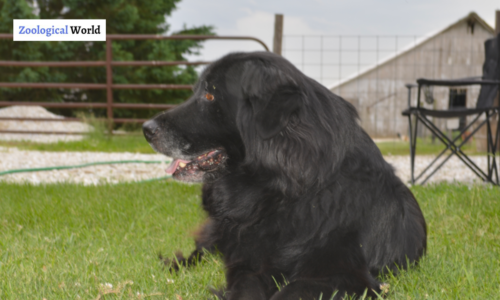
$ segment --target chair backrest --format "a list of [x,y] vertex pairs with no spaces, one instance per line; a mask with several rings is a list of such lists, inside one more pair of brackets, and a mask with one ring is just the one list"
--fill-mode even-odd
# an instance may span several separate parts
[[[496,37],[485,41],[485,61],[483,65],[483,80],[500,80],[500,34]],[[499,87],[498,85],[482,85],[479,96],[477,102],[477,108],[485,108],[493,106],[493,103],[497,95]]]

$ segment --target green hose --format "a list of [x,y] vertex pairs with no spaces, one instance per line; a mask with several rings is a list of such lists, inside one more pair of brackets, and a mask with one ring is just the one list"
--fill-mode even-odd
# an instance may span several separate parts
[[170,174],[169,176],[165,176],[156,178],[148,179],[137,181],[134,182],[136,183],[144,183],[156,181],[165,180],[173,177]]
[[[139,163],[152,164],[156,164],[164,162],[164,161],[153,161],[131,160],[125,160],[123,161],[118,161],[96,162],[83,164],[79,165],[67,166],[58,166],[50,167],[36,168],[16,169],[4,171],[0,172],[0,176],[17,173],[33,172],[46,171],[56,170],[69,169],[81,168],[98,165],[124,164],[129,163]],[[137,181],[138,183],[155,181],[169,178],[172,176],[165,176],[156,178],[139,181]]]

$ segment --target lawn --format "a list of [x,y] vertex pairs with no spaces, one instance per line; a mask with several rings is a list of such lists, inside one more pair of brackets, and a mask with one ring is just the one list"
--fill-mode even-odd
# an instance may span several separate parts
[[[391,141],[387,142],[378,142],[377,145],[384,156],[385,155],[410,155],[410,149],[408,141]],[[418,137],[417,142],[417,147],[416,151],[417,155],[435,155],[441,152],[445,147],[443,143],[438,140],[433,141],[429,138],[423,139]],[[467,143],[460,149],[469,155],[474,155],[487,154],[485,153],[481,153],[476,150],[476,146],[474,141]],[[459,140],[456,144],[460,144]]]
[[90,135],[79,141],[48,143],[38,143],[26,141],[0,141],[0,146],[7,147],[16,147],[23,150],[48,151],[81,151],[104,152],[126,152],[151,154],[155,152],[149,145],[142,134],[137,132],[129,135],[116,135],[109,137],[105,135]]
[[170,257],[176,250],[188,252],[194,248],[190,235],[204,217],[199,207],[199,185],[185,185],[169,182],[151,183],[110,185],[87,187],[80,185],[63,184],[39,186],[0,183],[1,198],[0,229],[0,299],[97,299],[101,295],[103,299],[142,299],[148,296],[152,299],[177,299],[175,295],[181,295],[185,299],[200,299],[209,295],[206,287],[210,285],[219,286],[223,281],[223,274],[220,262],[215,257],[209,257],[206,264],[190,272],[181,272],[171,275],[163,268],[158,259],[159,252]]
[[[36,186],[0,183],[0,299],[185,299],[204,299],[210,296],[208,287],[218,287],[225,282],[220,257],[210,255],[196,268],[172,274],[164,270],[157,257],[159,252],[170,257],[177,249],[186,253],[193,249],[191,234],[205,217],[200,208],[200,186],[164,181],[158,182],[94,186],[66,184]],[[428,252],[419,266],[399,275],[382,279],[390,284],[389,299],[495,299],[500,293],[500,189],[489,186],[441,185],[411,188],[421,205],[428,224]]]
[[[133,134],[108,136],[100,133],[91,135],[86,137],[80,141],[51,143],[37,143],[26,141],[0,141],[0,146],[9,147],[16,147],[23,150],[50,151],[88,151],[111,152],[153,153],[154,152],[140,132],[133,132]],[[390,142],[378,142],[377,144],[383,155],[410,155],[409,142],[401,141],[392,141]],[[429,139],[421,139],[419,138],[417,142],[417,154],[424,155],[437,154],[444,149],[444,145],[438,141],[433,142]],[[483,154],[477,152],[474,144],[470,143],[461,148],[466,154]]]

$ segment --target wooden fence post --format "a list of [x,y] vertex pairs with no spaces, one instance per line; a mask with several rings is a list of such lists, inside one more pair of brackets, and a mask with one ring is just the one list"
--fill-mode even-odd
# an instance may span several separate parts
[[500,32],[500,10],[497,10],[496,13],[495,31],[496,34],[498,35]]
[[283,29],[283,20],[284,18],[282,14],[275,14],[274,34],[273,51],[275,53],[279,55],[282,55],[282,49]]
[[112,85],[113,81],[112,74],[112,39],[108,37],[106,39],[106,70],[107,80],[106,84],[107,96],[107,124],[109,135],[112,135],[113,123],[113,102]]

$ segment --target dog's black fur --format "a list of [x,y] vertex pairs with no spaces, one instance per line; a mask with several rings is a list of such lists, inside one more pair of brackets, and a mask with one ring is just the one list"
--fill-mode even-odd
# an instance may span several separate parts
[[[410,191],[395,174],[393,168],[385,161],[375,144],[357,123],[357,112],[353,106],[303,74],[282,57],[269,53],[234,53],[226,56],[210,65],[202,74],[191,98],[174,109],[158,115],[143,125],[146,138],[157,151],[184,161],[193,161],[194,171],[180,168],[172,175],[181,181],[204,181],[202,192],[203,206],[209,216],[196,241],[196,249],[189,258],[178,257],[180,263],[188,265],[197,261],[205,249],[212,250],[216,247],[224,256],[227,284],[224,299],[320,299],[329,299],[337,289],[336,300],[347,294],[362,295],[366,289],[371,297],[382,291],[375,276],[388,270],[396,271],[418,261],[426,250],[426,224],[418,204]],[[203,169],[196,159],[209,152],[219,154],[219,160],[209,169]]]

